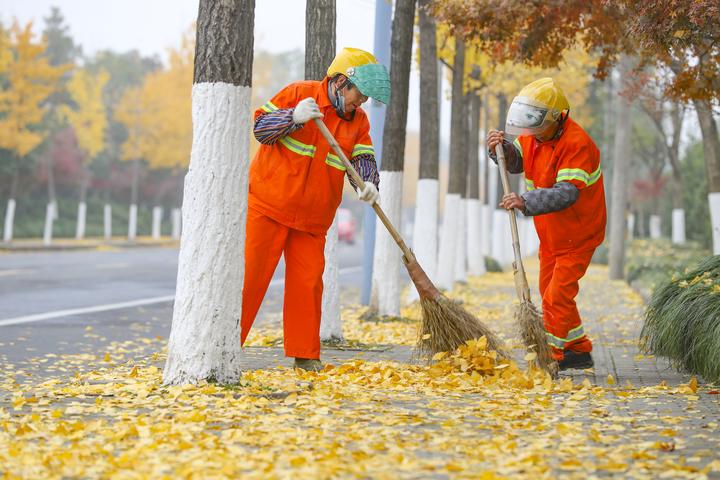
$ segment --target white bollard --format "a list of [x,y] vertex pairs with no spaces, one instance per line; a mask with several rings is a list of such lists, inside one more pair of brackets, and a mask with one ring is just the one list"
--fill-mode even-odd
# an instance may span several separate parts
[[152,238],[156,240],[160,239],[161,235],[161,226],[163,210],[161,206],[156,206],[153,208],[152,225]]
[[128,239],[132,241],[136,239],[137,233],[137,205],[132,204],[129,211],[128,228]]
[[53,202],[51,202],[46,205],[46,211],[44,227],[43,234],[43,245],[47,246],[51,245],[52,241],[53,231],[53,222],[56,217],[55,210],[55,206]]
[[75,239],[83,239],[85,235],[86,219],[86,215],[87,207],[85,202],[80,202],[78,205],[78,209],[76,226],[76,230]]
[[685,214],[684,209],[672,209],[672,243],[675,244],[681,245],[686,243]]
[[177,208],[173,208],[171,214],[172,226],[172,230],[171,235],[174,240],[179,240],[181,233],[181,209]]
[[105,204],[104,207],[103,217],[104,223],[103,221],[104,227],[104,240],[110,240],[112,236],[112,208],[110,204]]
[[709,206],[711,218],[713,245],[713,254],[716,255],[720,254],[720,192],[713,192],[708,195]]
[[3,240],[6,244],[7,243],[11,242],[13,238],[13,231],[15,208],[16,204],[15,200],[11,198],[8,201],[6,208],[6,212],[4,225]]
[[658,215],[651,215],[649,221],[650,239],[660,239],[662,235],[661,228],[661,217]]

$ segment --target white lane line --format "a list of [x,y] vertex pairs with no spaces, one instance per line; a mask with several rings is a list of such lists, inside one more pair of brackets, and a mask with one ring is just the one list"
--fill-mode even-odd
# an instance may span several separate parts
[[26,274],[33,273],[36,271],[29,269],[11,269],[9,270],[0,270],[0,277],[4,276],[8,276]]
[[[174,295],[166,295],[168,296],[155,297],[125,302],[115,303],[89,307],[61,310],[39,314],[18,317],[0,320],[0,326],[6,326],[40,321],[68,316],[87,314],[146,305],[169,302],[174,300]],[[350,274],[362,271],[362,265],[355,267],[350,267],[338,270],[340,275]],[[271,280],[270,286],[275,286],[284,284],[284,279]]]

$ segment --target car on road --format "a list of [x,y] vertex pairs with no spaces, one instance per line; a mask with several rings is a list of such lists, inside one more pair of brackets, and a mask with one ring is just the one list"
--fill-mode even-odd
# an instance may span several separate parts
[[351,244],[353,244],[355,240],[356,230],[356,223],[351,211],[345,208],[338,208],[338,234],[339,240]]

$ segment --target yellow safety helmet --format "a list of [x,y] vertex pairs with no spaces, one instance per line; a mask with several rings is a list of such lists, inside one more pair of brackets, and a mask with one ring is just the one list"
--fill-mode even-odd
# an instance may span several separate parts
[[337,55],[327,70],[327,76],[332,77],[338,74],[345,75],[351,83],[355,85],[363,95],[373,98],[385,104],[389,102],[391,87],[389,75],[386,67],[378,63],[374,55],[366,51],[359,49],[346,47]]
[[551,77],[547,77],[536,80],[524,87],[514,99],[509,109],[506,121],[506,132],[515,135],[535,135],[543,131],[552,123],[560,120],[561,114],[569,111],[569,104],[562,90]]

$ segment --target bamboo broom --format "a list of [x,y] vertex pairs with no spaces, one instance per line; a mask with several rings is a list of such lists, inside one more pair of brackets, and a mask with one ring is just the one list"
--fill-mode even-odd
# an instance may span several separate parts
[[[514,259],[513,266],[514,280],[519,303],[514,312],[514,318],[522,340],[528,351],[536,353],[535,358],[531,361],[536,366],[548,372],[553,376],[557,376],[558,366],[552,355],[551,349],[547,341],[546,332],[544,328],[541,314],[531,301],[529,286],[521,256],[516,215],[515,209],[508,209],[513,245]],[[495,148],[504,194],[510,194],[510,187],[504,152],[501,144],[497,144]]]
[[[401,250],[403,255],[403,261],[419,294],[422,312],[422,322],[416,350],[422,355],[430,356],[439,352],[451,352],[469,340],[476,339],[484,336],[487,340],[488,349],[496,351],[501,357],[507,357],[500,341],[494,333],[474,316],[459,305],[441,294],[418,263],[415,257],[377,202],[372,205],[377,215]],[[350,177],[361,191],[365,189],[365,183],[355,170],[322,120],[316,118],[315,122],[324,137],[341,160]]]

